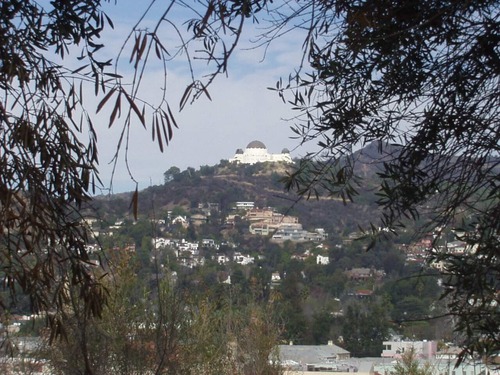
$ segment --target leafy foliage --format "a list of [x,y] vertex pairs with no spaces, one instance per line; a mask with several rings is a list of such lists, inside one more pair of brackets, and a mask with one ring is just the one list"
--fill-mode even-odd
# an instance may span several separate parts
[[148,373],[177,374],[201,373],[206,374],[281,374],[281,368],[270,363],[279,332],[273,320],[271,308],[253,303],[236,308],[231,303],[228,293],[221,293],[215,298],[211,291],[204,291],[194,288],[188,290],[180,287],[166,277],[149,284],[150,277],[142,278],[134,272],[130,256],[125,253],[117,253],[112,257],[112,276],[106,278],[110,292],[109,300],[100,319],[87,319],[81,313],[81,303],[75,295],[65,321],[71,334],[67,340],[58,340],[53,346],[46,346],[40,355],[50,361],[53,372],[57,374],[78,373],[85,369],[86,373],[103,374],[117,372],[124,374]]
[[416,353],[414,348],[411,349],[404,353],[403,352],[401,359],[395,364],[394,371],[390,372],[395,375],[428,375],[432,374],[431,364],[426,363],[422,366],[420,366]]
[[[94,55],[102,46],[96,42],[102,29],[111,22],[99,8],[99,1],[81,1],[77,7],[65,2],[55,1],[49,9],[43,9],[37,2],[23,1],[4,1],[1,6],[0,27],[0,85],[2,92],[0,99],[0,164],[2,171],[0,182],[0,258],[2,278],[14,298],[19,288],[30,297],[32,311],[36,313],[60,310],[69,299],[67,286],[78,286],[80,296],[86,305],[85,314],[99,317],[107,294],[92,270],[86,248],[86,232],[80,221],[78,209],[90,199],[90,193],[98,180],[96,173],[97,159],[96,137],[91,119],[82,108],[83,88],[72,79],[76,73],[49,59],[47,50],[55,49],[56,57],[62,59],[68,54],[72,45],[84,44],[82,59],[86,60],[97,91],[104,90],[106,81],[103,70],[110,63],[98,61]],[[57,335],[63,333],[58,315],[51,315],[48,319]],[[2,300],[2,312],[10,309],[9,300]],[[89,138],[87,144],[81,141],[84,128]]]
[[[122,126],[114,158],[115,168],[122,149],[128,149],[130,128],[135,121],[149,130],[161,151],[168,145],[177,126],[172,109],[166,99],[167,62],[175,52],[163,44],[158,35],[160,25],[172,25],[169,14],[175,2],[168,3],[152,30],[143,29],[139,21],[126,37],[120,53],[113,60],[98,57],[105,47],[100,38],[104,28],[114,27],[112,21],[101,9],[103,1],[93,0],[43,2],[8,0],[0,4],[0,166],[3,172],[0,181],[0,257],[2,277],[13,298],[0,301],[2,313],[9,309],[19,289],[30,296],[33,313],[60,311],[70,298],[65,285],[78,288],[89,316],[99,316],[106,299],[106,291],[94,274],[85,245],[87,241],[85,228],[81,224],[79,210],[100,183],[98,176],[97,138],[91,114],[83,103],[91,88],[98,101],[96,112],[103,112],[109,108],[108,126]],[[206,32],[209,27],[236,36],[243,26],[241,21],[250,14],[245,2],[238,2],[227,8],[210,5],[202,19],[189,22],[188,30],[194,34],[185,41],[175,24],[172,29],[181,41],[181,52],[196,40],[202,40],[207,53],[203,60],[215,62],[215,70],[205,83],[193,78],[180,102],[180,107],[201,95],[209,96],[207,87],[216,75],[226,70],[226,62],[234,47],[218,49]],[[156,103],[148,103],[140,99],[142,78],[152,56],[161,63],[165,72],[161,95]],[[133,73],[129,81],[119,73],[125,50],[131,51],[127,62]],[[61,334],[59,315],[55,313],[49,320],[57,334]],[[131,207],[136,217],[138,210],[138,191],[132,197]],[[215,14],[220,15],[219,27],[208,20]],[[191,56],[187,54],[187,63],[193,72]]]
[[500,244],[498,216],[492,217],[488,213],[481,219],[487,221],[478,223],[476,229],[464,238],[471,250],[461,254],[444,254],[436,252],[434,258],[446,262],[446,268],[444,274],[444,285],[447,290],[443,297],[449,300],[448,306],[452,314],[459,317],[456,328],[458,332],[462,333],[465,345],[462,355],[480,353],[493,353],[498,351],[499,345],[500,328],[498,324],[500,317],[500,312],[498,307],[500,282],[500,262],[498,252]]
[[[468,217],[465,231],[470,250],[466,257],[458,259],[446,253],[435,252],[432,258],[449,264],[447,281],[450,312],[457,318],[457,329],[471,339],[464,342],[467,351],[486,355],[499,351],[498,324],[494,324],[493,333],[479,311],[466,308],[461,301],[475,299],[478,306],[498,305],[498,253],[500,192],[498,183],[500,127],[499,120],[499,6],[497,1],[467,2],[367,0],[369,1],[303,2],[277,20],[276,29],[289,25],[295,20],[301,20],[308,30],[305,51],[311,70],[292,76],[288,83],[279,82],[276,89],[284,100],[288,99],[298,112],[295,132],[305,141],[316,140],[322,151],[306,160],[287,179],[287,187],[296,190],[305,197],[332,195],[347,200],[354,199],[360,184],[355,166],[360,161],[352,153],[353,148],[376,142],[381,156],[371,162],[380,165],[378,203],[383,210],[381,219],[369,228],[375,238],[394,233],[409,220],[425,219],[424,231],[456,226],[457,215]],[[477,275],[475,282],[466,282],[472,274]]]
[[[409,220],[424,220],[423,232],[457,226],[456,217],[467,217],[466,233],[471,250],[467,259],[458,260],[444,253],[433,253],[434,259],[450,265],[448,278],[450,311],[457,319],[457,329],[483,344],[475,348],[471,341],[464,345],[469,351],[487,355],[498,350],[498,330],[491,337],[483,320],[476,321],[475,313],[464,308],[459,302],[485,294],[480,303],[498,305],[498,268],[499,208],[500,194],[498,187],[500,129],[499,118],[499,7],[497,1],[400,1],[370,0],[358,2],[346,1],[311,1],[289,2],[271,7],[271,3],[264,0],[245,2],[210,2],[203,17],[192,23],[193,29],[199,30],[207,42],[203,51],[224,70],[226,61],[214,58],[220,31],[241,16],[259,20],[260,12],[271,15],[271,24],[262,35],[261,43],[265,45],[295,29],[305,29],[303,48],[310,70],[302,66],[286,81],[280,80],[276,86],[277,93],[297,110],[295,132],[304,142],[316,141],[321,148],[320,152],[308,156],[286,180],[286,186],[307,198],[324,196],[337,197],[345,202],[356,199],[361,185],[358,155],[351,153],[354,148],[375,142],[379,152],[374,161],[379,167],[378,205],[383,209],[380,220],[369,227],[375,240],[395,233]],[[479,282],[467,283],[467,275],[471,275],[483,257],[490,261]],[[239,36],[243,30],[240,25],[230,30]],[[485,340],[489,349],[483,352]]]
[[345,314],[342,334],[346,349],[350,351],[352,355],[357,357],[372,356],[379,356],[382,351],[382,342],[388,338],[389,326],[386,315],[386,310],[381,302],[373,302],[363,305],[358,303],[349,305]]

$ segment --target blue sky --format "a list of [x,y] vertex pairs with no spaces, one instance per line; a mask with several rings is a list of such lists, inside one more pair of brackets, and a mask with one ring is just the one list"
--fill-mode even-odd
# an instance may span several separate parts
[[[175,115],[179,125],[169,146],[161,153],[157,145],[151,141],[151,132],[138,124],[132,129],[128,154],[129,166],[134,178],[139,182],[139,189],[162,183],[164,171],[175,165],[183,170],[189,166],[197,168],[201,165],[214,165],[222,159],[230,159],[238,148],[244,148],[251,140],[259,140],[265,143],[270,153],[278,153],[285,147],[292,151],[292,157],[298,157],[313,149],[311,144],[308,149],[303,147],[296,149],[300,141],[289,138],[295,134],[290,130],[291,123],[284,120],[294,116],[289,106],[283,103],[277,94],[267,89],[281,77],[285,78],[301,60],[300,36],[290,34],[275,42],[267,51],[264,59],[264,49],[248,49],[249,44],[243,40],[242,46],[233,57],[229,65],[228,77],[220,76],[209,89],[212,101],[204,97]],[[113,21],[115,28],[106,30],[103,34],[107,54],[111,57],[117,54],[127,34],[149,2],[124,0],[106,6],[106,12]],[[103,126],[98,129],[100,160],[100,176],[104,184],[109,184],[112,168],[109,164],[115,151],[119,127],[109,129]],[[168,96],[173,110],[177,109],[182,92],[189,82],[185,63],[179,61],[170,65],[168,79]],[[164,72],[158,66],[152,65],[144,77],[143,93],[148,101],[158,97]],[[136,187],[129,175],[122,154],[113,179],[113,192],[131,191]],[[166,29],[160,32],[165,45],[177,45],[172,31]],[[160,13],[158,8],[145,19],[144,26],[149,28]],[[109,114],[104,111],[97,117],[97,123],[105,121]],[[122,73],[127,71],[127,64],[121,64]],[[99,116],[103,116],[103,120],[99,122]],[[161,2],[162,6],[169,2]]]

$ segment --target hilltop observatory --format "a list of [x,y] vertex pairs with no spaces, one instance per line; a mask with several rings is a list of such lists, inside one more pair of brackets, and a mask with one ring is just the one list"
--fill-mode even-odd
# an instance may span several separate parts
[[291,158],[289,150],[285,148],[280,154],[270,154],[267,149],[265,145],[261,141],[255,140],[248,144],[245,150],[239,149],[238,148],[233,158],[229,159],[229,162],[235,163],[246,164],[253,164],[261,162],[281,162],[292,163],[292,158]]

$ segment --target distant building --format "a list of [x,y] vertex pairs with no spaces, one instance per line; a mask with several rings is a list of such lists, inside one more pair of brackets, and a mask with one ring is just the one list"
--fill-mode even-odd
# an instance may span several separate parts
[[301,223],[286,223],[280,225],[271,239],[272,242],[276,242],[280,243],[289,240],[295,242],[320,242],[326,238],[326,233],[321,234],[316,232],[309,232],[303,229]]
[[254,140],[248,144],[245,150],[239,149],[236,152],[233,158],[229,159],[229,162],[235,163],[248,164],[253,164],[261,162],[281,162],[292,163],[292,159],[290,153],[287,149],[283,149],[280,154],[270,154],[267,150],[266,146],[261,141]]
[[349,362],[350,358],[350,353],[346,350],[333,344],[330,340],[328,345],[293,345],[293,342],[288,345],[278,345],[280,362],[285,369],[294,373],[323,372],[357,372],[358,368]]
[[319,265],[328,265],[330,262],[330,260],[328,256],[325,256],[318,254],[316,258],[316,263]]
[[215,241],[216,240],[210,239],[202,239],[201,243],[203,247],[218,247]]
[[236,252],[233,257],[234,262],[243,265],[253,264],[254,262],[254,257]]
[[399,341],[383,341],[383,352],[381,353],[381,357],[386,358],[401,358],[402,355],[409,350],[413,350],[418,358],[431,358],[435,357],[437,350],[437,343],[434,341],[406,341],[403,340]]
[[268,208],[261,209],[257,208],[253,208],[246,212],[245,218],[251,222],[257,222],[271,224],[299,223],[298,217],[284,215],[275,211],[274,209]]
[[272,237],[272,241],[278,242],[282,242],[287,240],[296,241],[305,241],[305,233],[307,232],[302,229],[302,224],[298,223],[291,223],[289,224],[280,225],[280,229],[276,231],[276,232]]
[[254,223],[249,226],[249,233],[257,235],[266,236],[270,234],[275,230],[276,226],[271,225],[264,223]]
[[246,219],[251,222],[249,227],[249,231],[251,234],[264,235],[268,235],[272,233],[285,224],[298,224],[298,217],[288,216],[276,212],[272,209],[262,209],[254,208],[249,210],[245,216]]
[[350,294],[359,299],[363,299],[371,297],[373,294],[373,290],[365,289],[359,289],[354,292],[355,293]]
[[377,280],[381,279],[385,276],[385,272],[383,270],[379,270],[372,268],[353,268],[353,269],[345,271],[346,276],[352,281],[364,281],[373,278]]
[[235,205],[235,209],[238,210],[249,210],[254,208],[255,203],[253,202],[236,202]]
[[190,217],[190,221],[193,225],[198,226],[199,226],[208,222],[208,218],[206,215],[200,214],[194,214]]
[[183,216],[179,215],[172,220],[172,224],[180,224],[182,227],[186,228],[190,225],[189,224],[188,220],[186,216]]
[[210,216],[212,212],[220,212],[220,203],[206,202],[204,203],[199,203],[198,205],[198,209],[202,211],[205,215]]
[[[438,353],[435,358],[417,358],[418,367],[421,369],[426,368],[429,370],[431,375],[477,375],[479,374],[500,375],[500,371],[497,366],[499,365],[486,363],[482,360],[477,360],[469,359],[459,362],[454,356],[441,358]],[[370,374],[379,375],[390,375],[395,373],[395,366],[399,363],[391,358],[391,360],[383,359],[378,363],[373,364]]]
[[218,264],[224,264],[229,262],[230,260],[228,256],[224,254],[216,254],[214,257]]
[[172,246],[174,243],[175,242],[171,239],[164,238],[160,237],[156,238],[153,238],[152,241],[153,247],[156,249],[165,248],[163,247]]

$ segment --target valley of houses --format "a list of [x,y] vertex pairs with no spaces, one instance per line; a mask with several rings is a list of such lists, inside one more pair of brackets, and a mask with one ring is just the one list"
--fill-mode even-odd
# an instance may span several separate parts
[[[469,359],[459,362],[458,357],[461,349],[451,344],[445,344],[438,348],[438,342],[429,340],[405,340],[398,336],[383,342],[383,350],[379,357],[358,358],[352,357],[350,352],[336,345],[331,341],[323,345],[296,345],[292,342],[285,344],[278,345],[277,352],[279,364],[283,369],[285,375],[342,373],[346,374],[355,372],[359,375],[393,375],[396,367],[405,353],[413,352],[419,368],[425,369],[429,375],[500,375],[499,365],[500,361],[499,357],[476,359]],[[25,373],[28,368],[30,374],[43,375],[52,374],[51,369],[45,361],[41,361],[30,355],[36,352],[42,343],[37,337],[12,337],[13,343],[18,349],[18,355],[14,357],[4,357],[0,359],[0,372],[5,373]]]
[[[386,375],[394,372],[395,360],[410,349],[414,350],[420,363],[424,366],[430,364],[430,374],[435,375],[469,375],[488,374],[499,375],[498,364],[492,367],[482,361],[465,361],[455,367],[458,349],[448,348],[438,351],[435,341],[404,341],[400,337],[384,342],[384,348],[380,358],[351,358],[349,352],[330,342],[324,345],[295,345],[291,342],[287,345],[279,345],[280,364],[286,369],[284,374],[291,375],[309,373],[356,372],[368,375]],[[317,265],[329,265],[328,247],[323,243],[328,234],[320,228],[310,232],[303,229],[297,217],[283,215],[270,208],[255,208],[253,202],[236,202],[235,211],[225,219],[225,226],[233,225],[237,215],[249,222],[248,233],[258,236],[270,236],[272,241],[279,243],[289,240],[299,242],[311,242],[311,247],[293,258],[303,262],[313,256]],[[167,220],[157,220],[156,224],[165,235],[152,239],[152,248],[159,250],[169,249],[178,259],[179,263],[187,267],[193,267],[203,265],[205,257],[200,256],[200,249],[212,249],[214,254],[213,259],[220,264],[231,262],[243,265],[253,264],[256,257],[238,251],[238,244],[210,239],[206,239],[196,242],[167,237],[169,225],[179,225],[185,227],[206,222],[211,210],[218,209],[218,204],[200,204],[198,213],[188,218],[184,216],[171,217]],[[405,253],[407,262],[425,263],[426,259],[426,252],[433,247],[435,236],[429,235],[415,243],[401,246],[401,250]],[[354,268],[345,271],[347,278],[354,282],[362,282],[369,279],[379,281],[385,277],[384,271],[371,268]],[[0,325],[0,335],[15,334],[23,321],[29,321],[32,317],[13,317],[11,325]],[[21,352],[31,352],[40,343],[37,338],[20,337],[15,339]],[[471,251],[463,241],[454,241],[447,244],[445,251],[460,253]],[[111,236],[122,227],[123,221],[117,221],[115,225],[93,234]],[[11,369],[16,366],[16,358],[0,364],[0,369]],[[352,242],[359,234],[353,233],[335,247],[341,247]],[[354,295],[360,299],[371,295],[372,290],[357,290]],[[281,282],[281,276],[277,271],[271,275],[271,286]],[[40,368],[33,373],[46,374],[47,368],[35,360],[34,364]],[[90,229],[98,221],[88,218],[85,223]],[[218,250],[223,246],[232,249],[230,256]],[[135,245],[131,244],[120,250],[127,251],[135,251]],[[89,251],[98,251],[97,245],[89,245]],[[445,264],[433,264],[437,268],[443,268]],[[231,283],[230,277],[220,282]]]
[[[295,242],[310,242],[317,243],[327,239],[327,234],[321,227],[312,232],[304,230],[297,217],[280,214],[274,208],[254,208],[254,202],[236,202],[234,206],[234,213],[229,214],[225,219],[224,227],[229,228],[235,225],[235,220],[239,218],[250,222],[248,230],[251,235],[271,236],[271,242],[282,243],[288,240]],[[203,239],[199,241],[189,241],[183,238],[173,238],[165,236],[152,239],[153,248],[157,250],[172,249],[180,264],[187,267],[203,266],[206,258],[200,255],[200,249],[205,248],[218,250],[222,245],[236,250],[239,245],[226,241],[219,242],[213,239]],[[181,215],[173,217],[169,211],[168,220],[156,220],[155,223],[161,231],[168,235],[170,226],[180,226],[187,229],[190,225],[197,226],[207,222],[211,212],[219,210],[219,205],[215,203],[199,204],[198,212],[189,217]],[[221,265],[231,261],[243,265],[254,264],[255,257],[234,250],[234,255],[230,257],[223,253],[216,253],[213,258]],[[118,220],[115,224],[100,232],[93,232],[96,237],[101,235],[112,236],[123,224],[123,220]],[[317,264],[329,264],[329,258],[325,255],[317,254]],[[91,229],[97,221],[96,219],[88,218],[84,220]],[[98,250],[97,245],[89,245],[88,250],[92,252]],[[312,255],[309,250],[299,259],[304,259]],[[132,243],[125,250],[134,251],[135,247]]]
[[[156,220],[155,223],[164,235],[152,239],[152,247],[158,251],[171,250],[180,265],[191,268],[204,265],[206,258],[201,250],[211,249],[213,254],[212,259],[221,265],[232,262],[242,265],[249,265],[254,263],[257,257],[263,259],[264,255],[253,255],[238,251],[238,245],[229,241],[218,241],[210,238],[206,238],[199,241],[189,241],[184,238],[171,238],[170,229],[173,225],[187,228],[191,225],[198,226],[207,222],[214,211],[219,212],[219,203],[200,203],[196,212],[189,217],[181,215],[173,216],[169,211],[167,220]],[[238,218],[247,222],[249,234],[257,236],[269,236],[271,242],[282,243],[286,241],[311,243],[311,247],[300,254],[293,255],[292,259],[304,261],[314,256],[317,265],[329,265],[328,246],[324,243],[328,235],[323,228],[317,228],[311,232],[303,229],[298,217],[281,214],[271,207],[263,208],[256,208],[254,202],[235,202],[232,213],[225,217],[224,228],[232,228]],[[436,235],[429,234],[417,242],[400,246],[401,251],[405,254],[407,263],[426,264],[428,251],[432,248]],[[384,271],[371,268],[356,268],[344,271],[350,281],[362,281],[370,279],[380,281],[385,275]],[[445,244],[445,251],[456,253],[462,253],[469,251],[464,241],[454,241]],[[95,236],[103,235],[112,236],[123,224],[123,220],[118,220],[115,224],[101,232],[94,232]],[[353,232],[340,243],[334,246],[339,248],[348,245],[361,236],[359,233]],[[280,282],[280,274],[276,272],[272,276],[271,283]],[[91,228],[98,220],[87,218],[85,223]],[[230,255],[225,252],[219,252],[220,247],[231,248]],[[361,296],[371,295],[371,291],[356,291]],[[135,244],[129,244],[124,250],[135,251]],[[446,266],[440,263],[436,263],[431,265],[438,269],[442,269]],[[89,245],[89,251],[97,251],[98,247],[94,245]]]

